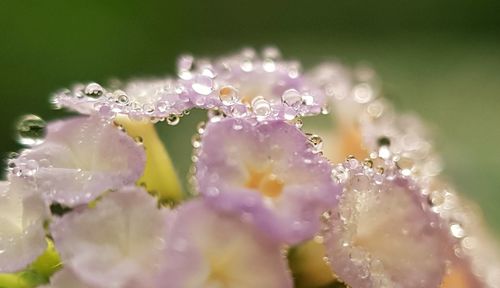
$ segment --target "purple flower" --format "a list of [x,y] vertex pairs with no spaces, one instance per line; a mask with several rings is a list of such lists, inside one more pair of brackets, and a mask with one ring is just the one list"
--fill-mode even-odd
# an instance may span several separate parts
[[9,182],[0,182],[0,272],[15,272],[24,268],[38,257],[46,249],[47,245],[45,238],[45,231],[43,226],[49,215],[47,207],[35,188],[19,178],[12,176]]
[[43,143],[22,152],[18,159],[13,161],[12,173],[33,182],[44,195],[48,202],[57,202],[69,206],[74,206],[87,203],[93,200],[107,190],[117,189],[126,185],[134,184],[142,174],[145,163],[145,154],[142,148],[127,135],[119,130],[106,120],[95,116],[90,117],[76,117],[66,120],[53,122],[48,125],[46,138]]
[[338,206],[325,216],[324,237],[328,258],[334,272],[349,285],[356,288],[375,287],[394,287],[423,288],[438,287],[445,272],[445,265],[450,247],[448,239],[441,226],[441,222],[432,211],[420,189],[412,182],[404,178],[394,164],[388,161],[377,173],[370,162],[362,165],[354,159],[350,159],[343,165],[336,168],[333,173],[345,186]]
[[263,287],[286,288],[293,287],[290,273],[287,270],[285,258],[279,246],[256,230],[250,225],[231,215],[218,213],[210,208],[201,200],[193,200],[180,206],[176,213],[175,219],[166,237],[166,248],[163,255],[164,263],[158,276],[158,283],[153,287],[184,288],[213,287],[231,287],[248,288]]
[[51,231],[55,242],[55,246],[60,254],[63,264],[72,271],[76,278],[92,287],[107,288],[137,287],[131,284],[141,283],[152,277],[160,260],[158,256],[164,247],[164,236],[167,228],[168,210],[164,209],[160,210],[156,200],[145,191],[135,187],[128,187],[115,192],[110,192],[99,201],[94,208],[90,207],[67,214],[51,225]]
[[255,117],[260,120],[279,119],[291,120],[298,116],[319,114],[326,104],[326,100],[321,89],[309,82],[301,75],[299,62],[282,60],[279,51],[274,48],[266,48],[261,55],[257,55],[253,49],[245,49],[240,53],[228,56],[212,61],[204,59],[195,60],[190,56],[183,56],[178,63],[178,73],[181,83],[194,106],[206,109],[217,108],[229,116],[238,118],[249,117]]
[[293,244],[310,238],[318,231],[320,214],[335,203],[339,190],[330,177],[330,164],[321,155],[306,136],[297,128],[282,121],[256,122],[239,119],[225,119],[221,121],[208,124],[201,140],[201,145],[196,166],[196,177],[199,191],[211,204],[221,210],[235,212],[240,216],[254,223],[264,232],[277,240]]

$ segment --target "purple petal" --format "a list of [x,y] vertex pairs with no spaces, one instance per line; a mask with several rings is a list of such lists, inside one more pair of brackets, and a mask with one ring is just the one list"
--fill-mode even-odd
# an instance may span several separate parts
[[221,210],[235,212],[253,222],[270,236],[277,240],[289,243],[296,243],[312,237],[319,227],[319,220],[321,213],[336,203],[336,199],[339,189],[333,182],[330,175],[331,168],[327,160],[314,150],[307,137],[297,128],[281,121],[275,121],[255,123],[239,119],[226,119],[216,123],[209,123],[202,137],[196,176],[199,191],[214,206]]
[[16,162],[18,174],[34,181],[50,203],[55,201],[65,205],[72,206],[88,203],[106,191],[132,184],[141,176],[145,163],[145,151],[127,135],[119,130],[110,123],[100,118],[94,117],[77,117],[61,121],[53,122],[48,125],[48,134],[44,143],[29,150],[24,151]]

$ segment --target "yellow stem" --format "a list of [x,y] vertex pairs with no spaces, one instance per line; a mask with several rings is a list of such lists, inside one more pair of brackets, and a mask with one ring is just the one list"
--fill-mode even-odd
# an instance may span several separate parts
[[172,202],[179,202],[183,196],[182,188],[168,153],[157,133],[153,123],[146,121],[132,121],[125,117],[117,118],[117,123],[122,125],[130,136],[142,141],[146,151],[146,164],[144,173],[138,183],[145,185],[148,192],[158,197],[161,203]]

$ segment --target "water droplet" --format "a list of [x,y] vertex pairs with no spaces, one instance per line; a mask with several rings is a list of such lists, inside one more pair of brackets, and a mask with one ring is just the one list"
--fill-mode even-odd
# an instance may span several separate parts
[[463,226],[459,223],[454,223],[450,225],[450,230],[453,237],[458,238],[463,238],[465,235],[466,234],[464,228],[463,230]]
[[300,118],[295,118],[295,120],[294,124],[296,127],[300,129],[301,127],[302,129],[303,124],[303,120]]
[[142,107],[146,114],[150,114],[154,113],[155,109],[155,106],[153,104],[147,103],[142,106],[144,107]]
[[225,117],[225,114],[221,111],[217,109],[212,109],[207,112],[207,115],[211,122],[217,122],[221,120]]
[[26,115],[22,117],[17,126],[18,140],[20,144],[31,146],[38,145],[43,143],[46,132],[46,122],[38,116],[34,115]]
[[213,79],[216,77],[216,73],[213,69],[209,67],[205,67],[202,71],[201,74],[210,78]]
[[84,94],[90,97],[99,97],[103,95],[104,91],[103,87],[100,84],[96,83],[91,83],[87,85],[84,90]]
[[193,90],[199,94],[204,95],[209,95],[213,90],[213,82],[211,78],[203,75],[200,75],[196,76],[195,80],[192,85]]
[[314,97],[312,95],[308,94],[304,94],[303,96],[302,94],[302,100],[304,104],[309,106],[314,104]]
[[223,86],[219,91],[219,97],[223,104],[226,105],[230,105],[237,101],[237,91],[234,87],[230,86]]
[[246,72],[251,72],[253,69],[253,64],[251,60],[249,59],[245,59],[240,65],[241,69]]
[[283,93],[281,98],[282,98],[283,103],[284,103],[289,106],[292,107],[296,108],[300,106],[302,102],[302,95],[295,89],[288,89]]
[[197,131],[199,134],[203,134],[205,131],[206,127],[206,123],[205,122],[202,122],[198,123],[197,127]]
[[313,134],[309,134],[308,137],[309,140],[313,147],[313,148],[316,153],[321,151],[323,146],[323,141],[321,137],[317,135]]
[[352,155],[351,155],[347,157],[346,162],[346,168],[351,169],[356,169],[359,165],[359,161]]
[[389,146],[385,145],[380,147],[378,152],[378,156],[383,159],[389,159],[392,153],[391,152],[389,148]]
[[251,105],[253,110],[257,117],[266,117],[270,115],[271,111],[271,107],[269,103],[265,98],[261,96],[256,96],[253,100]]
[[269,72],[274,72],[276,69],[276,64],[274,60],[269,58],[268,58],[264,60],[262,66],[263,64],[263,67],[264,71]]
[[364,83],[357,85],[354,89],[354,98],[356,102],[363,104],[363,103],[367,103],[371,101],[373,97],[373,91],[370,85]]
[[121,90],[117,90],[113,93],[118,103],[125,105],[129,104],[129,98],[125,92]]
[[201,146],[201,136],[198,134],[194,134],[192,137],[191,142],[193,147],[196,148],[200,148]]
[[438,206],[444,203],[446,198],[445,197],[445,192],[442,190],[435,190],[430,192],[428,197],[429,203],[432,206]]
[[180,121],[180,117],[177,115],[175,114],[171,114],[166,118],[167,124],[174,126],[177,125]]

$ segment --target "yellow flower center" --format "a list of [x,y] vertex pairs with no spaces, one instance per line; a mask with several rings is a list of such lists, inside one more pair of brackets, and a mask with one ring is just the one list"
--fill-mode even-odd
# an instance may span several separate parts
[[279,178],[276,174],[275,175],[269,167],[263,170],[259,170],[250,168],[249,170],[249,176],[245,184],[245,187],[252,189],[258,190],[263,196],[271,198],[275,198],[279,197],[282,193],[284,186],[284,181]]

